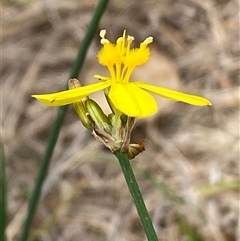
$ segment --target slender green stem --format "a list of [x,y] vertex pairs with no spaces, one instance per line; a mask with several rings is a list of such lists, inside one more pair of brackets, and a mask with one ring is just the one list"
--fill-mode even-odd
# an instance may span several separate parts
[[38,175],[36,179],[34,188],[32,192],[32,194],[29,201],[28,209],[25,222],[24,221],[22,232],[20,239],[22,241],[26,241],[28,237],[31,224],[35,214],[38,203],[40,199],[42,187],[45,179],[53,152],[56,144],[61,127],[64,119],[67,108],[68,107],[64,106],[59,108],[57,116],[53,124],[53,127],[50,134],[45,152],[40,164]]
[[72,72],[70,75],[70,79],[73,78],[77,78],[82,68],[88,49],[97,30],[98,25],[103,14],[106,8],[109,1],[110,0],[100,0],[98,5],[93,16],[91,21],[88,27],[85,37],[83,41],[72,70]]
[[139,216],[143,226],[146,235],[149,241],[159,241],[159,240],[154,229],[153,225],[147,210],[141,193],[138,186],[137,182],[128,158],[127,153],[119,152],[121,151],[117,151],[113,154],[117,157],[120,164],[126,181],[136,207]]
[[5,241],[6,239],[6,231],[7,213],[7,201],[6,184],[6,176],[5,163],[5,159],[3,145],[4,144],[0,143],[0,240]]
[[[31,225],[41,194],[42,187],[47,174],[51,158],[59,135],[59,133],[65,117],[67,109],[67,105],[59,108],[58,113],[54,122],[47,145],[39,170],[38,175],[36,179],[34,188],[32,194],[30,198],[26,219],[23,225],[22,233],[19,241],[26,241],[28,237]],[[109,0],[100,0],[90,23],[86,34],[78,53],[71,73],[69,78],[76,78],[79,74],[83,65],[86,54],[92,40],[97,29],[100,20],[105,10]]]

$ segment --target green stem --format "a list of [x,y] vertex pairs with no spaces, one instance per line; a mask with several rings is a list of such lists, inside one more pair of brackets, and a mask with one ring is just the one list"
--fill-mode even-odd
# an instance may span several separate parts
[[4,144],[0,143],[0,240],[2,240],[2,241],[6,240],[6,231],[7,213],[7,201],[6,184],[6,176],[5,161],[5,157],[4,152],[3,145]]
[[115,151],[114,154],[117,157],[120,164],[126,181],[136,207],[139,216],[143,226],[146,235],[149,241],[159,241],[159,240],[154,229],[152,222],[145,205],[142,195],[140,191],[131,166],[128,158],[127,153],[124,153],[119,151]]
[[[23,225],[22,233],[21,234],[20,241],[26,241],[29,235],[29,232],[31,225],[41,194],[42,187],[47,174],[51,158],[59,135],[61,127],[62,126],[67,109],[67,105],[59,108],[58,113],[54,122],[47,145],[39,170],[38,175],[36,179],[34,188],[32,194],[30,198],[26,219]],[[77,78],[80,72],[84,62],[86,55],[88,49],[95,34],[100,20],[105,10],[109,0],[100,0],[88,28],[87,32],[77,55],[72,71],[70,75],[70,79],[73,78]]]

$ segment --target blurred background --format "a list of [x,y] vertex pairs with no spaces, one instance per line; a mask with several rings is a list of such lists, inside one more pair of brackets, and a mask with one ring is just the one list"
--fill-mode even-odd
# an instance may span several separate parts
[[[149,62],[135,71],[132,78],[161,86],[204,96],[211,100],[213,107],[196,107],[155,97],[159,104],[159,112],[150,118],[137,120],[132,137],[133,143],[146,139],[146,151],[131,161],[148,209],[159,237],[164,241],[240,241],[239,206],[239,20],[239,4],[237,0],[148,0],[128,1],[111,0],[89,50],[86,61],[79,79],[83,85],[96,82],[93,74],[107,74],[106,69],[98,64],[96,55],[100,47],[98,32],[103,28],[107,30],[107,38],[114,42],[126,28],[128,34],[134,36],[136,46],[148,36],[152,36],[155,42],[149,46],[152,52]],[[25,215],[27,204],[56,113],[58,108],[45,106],[29,96],[33,94],[46,93],[64,90],[79,46],[83,39],[98,1],[86,0],[44,0],[6,0],[2,2],[1,60],[1,117],[2,121],[1,136],[5,148],[8,188],[8,218],[7,241],[18,240],[19,234]],[[118,163],[112,154],[93,138],[90,132],[83,127],[74,111],[70,105],[53,157],[50,169],[43,189],[42,198],[33,223],[29,240],[54,241],[96,240],[101,241],[141,241],[146,240],[137,214]],[[104,96],[100,92],[90,96],[99,103],[105,111],[109,112]]]

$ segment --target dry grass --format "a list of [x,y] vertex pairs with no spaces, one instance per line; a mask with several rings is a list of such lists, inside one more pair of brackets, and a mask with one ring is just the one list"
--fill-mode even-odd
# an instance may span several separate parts
[[[165,241],[185,240],[230,241],[240,240],[239,227],[239,68],[239,28],[238,16],[239,6],[237,0],[220,0],[210,1],[192,0],[170,1],[163,0],[133,1],[111,1],[98,29],[106,28],[110,39],[114,40],[125,29],[139,41],[150,35],[154,37],[153,51],[151,61],[144,67],[135,72],[135,78],[164,86],[204,95],[213,101],[213,108],[200,108],[158,99],[161,111],[152,118],[138,121],[133,134],[133,141],[147,139],[147,150],[132,161],[136,170],[139,183],[159,236]],[[1,137],[6,149],[8,188],[9,219],[7,233],[9,241],[17,240],[26,209],[27,199],[31,190],[53,121],[57,109],[47,107],[30,98],[31,93],[51,92],[64,89],[79,44],[82,40],[97,1],[67,1],[13,0],[3,2],[3,20],[1,36],[2,52],[1,81],[2,103],[2,124]],[[48,177],[45,184],[41,203],[32,226],[32,240],[55,241],[59,240],[138,241],[145,240],[141,226],[121,172],[114,157],[98,143],[82,126],[71,106],[68,112],[54,155]],[[84,85],[94,81],[93,75],[105,71],[98,65],[95,54],[99,48],[99,39],[97,35],[91,47],[80,79]],[[97,94],[93,96],[106,109],[106,104],[101,94]]]

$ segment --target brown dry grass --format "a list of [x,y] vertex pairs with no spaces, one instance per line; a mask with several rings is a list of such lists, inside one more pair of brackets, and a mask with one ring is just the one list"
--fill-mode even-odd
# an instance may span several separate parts
[[[137,171],[137,178],[158,234],[164,241],[189,240],[183,232],[183,224],[187,222],[201,235],[202,240],[215,241],[240,240],[239,227],[239,195],[238,191],[239,175],[239,27],[238,16],[239,6],[237,0],[214,0],[208,1],[194,0],[168,1],[164,0],[132,1],[111,1],[99,28],[107,28],[108,38],[115,40],[125,28],[139,42],[151,34],[154,38],[151,61],[145,66],[136,71],[134,77],[152,83],[203,95],[212,100],[213,108],[200,108],[158,99],[161,111],[154,117],[138,121],[133,134],[133,141],[147,139],[147,150],[131,162]],[[57,91],[64,89],[79,44],[82,40],[97,1],[67,1],[13,0],[3,2],[2,10],[3,19],[1,37],[2,50],[1,81],[2,107],[1,114],[2,124],[1,137],[5,146],[7,166],[9,219],[7,233],[9,241],[17,240],[25,214],[28,196],[31,190],[53,121],[57,109],[47,107],[30,98],[31,94]],[[45,184],[41,203],[32,226],[32,240],[71,240],[138,241],[145,240],[141,226],[121,172],[114,157],[98,143],[82,126],[72,108],[69,109],[52,161],[51,168]],[[99,46],[97,34],[91,47],[80,79],[84,85],[94,81],[93,75],[105,71],[98,64],[95,56]],[[101,93],[93,96],[106,109],[106,104]]]

